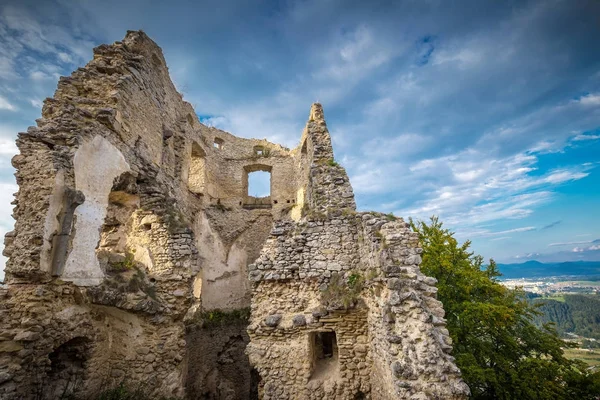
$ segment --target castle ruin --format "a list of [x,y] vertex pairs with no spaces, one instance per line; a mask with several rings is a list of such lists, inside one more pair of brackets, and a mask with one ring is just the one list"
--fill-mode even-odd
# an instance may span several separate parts
[[[19,154],[12,159],[19,188],[14,204],[15,230],[5,236],[6,285],[0,288],[0,399],[58,399],[66,393],[85,400],[120,382],[143,386],[155,396],[201,399],[465,399],[469,393],[453,360],[442,305],[436,298],[435,280],[421,274],[418,237],[401,218],[374,212],[357,212],[352,188],[344,168],[336,163],[321,104],[313,104],[298,147],[291,150],[264,140],[244,139],[202,124],[190,104],[184,101],[171,82],[161,49],[141,31],[132,31],[120,42],[95,48],[93,61],[60,80],[54,97],[46,99],[37,125],[18,135]],[[270,173],[270,196],[254,198],[248,190],[249,175],[257,171]]]

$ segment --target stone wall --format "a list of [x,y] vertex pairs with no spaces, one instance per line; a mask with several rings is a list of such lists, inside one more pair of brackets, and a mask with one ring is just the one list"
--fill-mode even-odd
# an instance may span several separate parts
[[[364,395],[374,399],[409,398],[433,398],[456,399],[465,398],[468,391],[450,354],[451,343],[443,318],[444,312],[441,304],[436,298],[435,279],[423,276],[419,271],[420,251],[417,237],[401,219],[376,213],[352,213],[322,220],[308,219],[298,222],[277,222],[258,259],[250,267],[249,279],[254,282],[252,301],[252,318],[248,329],[251,341],[247,351],[262,379],[264,399],[304,398],[325,399],[329,398],[354,399]],[[323,331],[335,332],[338,339],[339,356],[332,373],[321,375],[311,364],[311,335]]]
[[[250,306],[250,292],[246,266],[257,257],[274,219],[288,218],[297,201],[296,153],[262,139],[243,139],[200,123],[192,107],[181,98],[171,81],[161,49],[142,32],[129,32],[123,41],[94,48],[94,60],[68,77],[61,78],[54,97],[46,99],[38,125],[19,135],[17,142],[20,154],[13,158],[19,190],[15,200],[15,230],[6,235],[4,254],[9,257],[6,270],[7,290],[3,289],[0,354],[5,362],[0,367],[0,399],[34,398],[36,387],[49,381],[52,372],[44,368],[58,348],[87,361],[77,367],[87,396],[126,377],[133,383],[151,381],[154,394],[184,396],[187,379],[195,380],[186,360],[185,325],[198,313],[213,309],[231,310]],[[272,172],[270,201],[256,208],[256,200],[247,195],[247,174],[257,169]],[[84,345],[86,351],[67,350],[74,338],[74,350]],[[62,320],[77,311],[68,325]],[[238,357],[245,358],[242,347],[237,346]]]
[[[253,283],[251,323],[248,328],[250,343],[247,350],[251,362],[259,372],[261,379],[260,393],[264,399],[354,399],[361,398],[384,399],[463,399],[468,395],[468,388],[462,381],[451,354],[451,341],[443,319],[444,313],[441,303],[436,299],[435,279],[425,277],[419,270],[421,250],[418,246],[418,237],[402,219],[378,213],[356,213],[351,185],[344,170],[334,161],[329,138],[320,107],[312,109],[306,132],[315,147],[307,189],[310,201],[307,213],[300,221],[276,221],[259,257],[250,267],[249,278]],[[326,367],[321,367],[314,357],[321,345],[313,339],[325,333],[336,338],[337,350],[325,361]]]
[[[5,236],[6,284],[0,291],[0,399],[54,399],[64,393],[79,398],[93,398],[101,391],[124,381],[133,386],[145,385],[150,395],[218,399],[258,397],[266,399],[463,398],[467,391],[448,353],[451,349],[440,303],[435,298],[435,281],[420,275],[417,241],[404,222],[375,213],[357,213],[352,188],[345,170],[335,160],[321,105],[313,104],[298,147],[291,150],[262,139],[244,139],[201,124],[190,104],[184,101],[171,82],[162,52],[143,32],[129,32],[123,41],[95,48],[93,61],[60,80],[54,97],[45,100],[40,120],[16,139],[20,153],[13,158],[19,190],[14,203],[15,229]],[[248,192],[248,175],[257,170],[271,173],[271,195],[257,199]],[[212,326],[205,319],[225,312],[234,315],[251,306],[251,321]]]

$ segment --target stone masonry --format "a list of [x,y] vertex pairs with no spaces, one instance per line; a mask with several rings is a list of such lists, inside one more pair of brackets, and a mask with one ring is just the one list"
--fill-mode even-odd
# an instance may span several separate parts
[[[122,42],[95,47],[93,61],[60,80],[54,97],[46,99],[38,124],[17,136],[18,154],[13,159],[19,191],[15,195],[15,229],[5,236],[6,285],[0,287],[0,400],[73,398],[92,399],[105,389],[122,383],[143,388],[153,397],[221,399],[464,399],[469,393],[452,358],[442,305],[436,298],[435,279],[421,275],[419,240],[402,219],[374,212],[357,213],[352,188],[344,168],[336,163],[321,104],[313,104],[298,147],[291,150],[264,140],[239,138],[201,123],[190,104],[184,101],[171,82],[161,49],[142,31],[130,31]],[[270,196],[258,198],[249,195],[249,175],[259,170],[271,174]],[[249,307],[250,319],[208,324],[213,315],[242,315]]]

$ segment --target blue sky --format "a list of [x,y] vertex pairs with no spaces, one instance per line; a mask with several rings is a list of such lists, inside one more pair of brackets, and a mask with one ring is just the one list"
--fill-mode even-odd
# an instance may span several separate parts
[[90,60],[93,46],[120,40],[128,29],[144,29],[163,49],[174,83],[206,123],[245,137],[265,138],[292,147],[296,145],[312,102],[322,102],[333,139],[337,160],[349,170],[360,210],[374,209],[423,219],[435,213],[462,239],[472,239],[475,251],[503,262],[516,262],[534,258],[546,261],[588,259],[600,260],[600,54],[600,2],[563,0],[486,2],[482,1],[335,1],[327,0],[238,2],[208,1],[20,1],[3,0],[0,10],[0,234],[12,229],[10,200],[16,190],[10,159],[15,150],[14,139],[40,116],[41,101],[53,93],[58,79]]

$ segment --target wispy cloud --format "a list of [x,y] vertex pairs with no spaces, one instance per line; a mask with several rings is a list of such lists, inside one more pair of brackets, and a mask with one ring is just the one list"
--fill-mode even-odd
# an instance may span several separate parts
[[0,97],[0,110],[4,110],[15,111],[17,110],[17,107],[16,107],[9,102],[8,100],[1,96]]
[[548,244],[548,247],[569,246],[572,245],[578,245],[592,243],[592,241],[590,240],[588,241],[579,241],[565,242],[561,242]]
[[[267,138],[291,147],[297,144],[311,102],[322,101],[334,143],[336,159],[348,169],[360,209],[382,209],[397,215],[426,218],[434,213],[465,238],[471,237],[508,257],[546,247],[546,243],[561,240],[550,227],[558,219],[564,229],[573,229],[567,239],[590,229],[574,218],[581,212],[588,212],[587,225],[600,220],[583,204],[561,205],[570,189],[581,188],[584,182],[596,183],[598,156],[585,148],[599,145],[600,133],[600,28],[594,19],[600,12],[600,6],[592,1],[576,7],[567,0],[496,3],[474,8],[465,2],[439,3],[435,9],[426,2],[391,2],[376,10],[363,1],[348,7],[337,1],[284,2],[274,9],[237,2],[175,3],[168,7],[156,2],[140,13],[138,1],[119,0],[71,3],[61,0],[37,2],[35,8],[16,0],[5,0],[0,7],[0,96],[17,110],[2,109],[0,163],[5,166],[3,181],[13,180],[9,161],[16,132],[39,117],[40,102],[55,90],[57,75],[64,75],[91,59],[93,45],[119,40],[131,26],[141,26],[162,46],[173,78],[206,123],[245,137]],[[536,212],[549,203],[557,209],[551,220],[541,218]],[[164,26],[165,15],[179,23]],[[534,234],[521,228],[544,227]],[[208,16],[198,25],[197,14]],[[588,189],[585,195],[598,196]]]
[[578,134],[571,140],[576,141],[581,141],[596,140],[600,139],[600,135],[590,134]]
[[559,220],[557,221],[555,221],[541,228],[543,230],[549,229],[554,227],[558,225],[563,221]]

